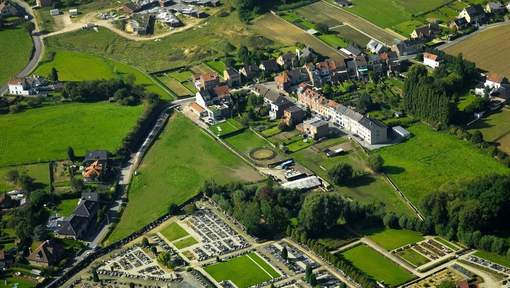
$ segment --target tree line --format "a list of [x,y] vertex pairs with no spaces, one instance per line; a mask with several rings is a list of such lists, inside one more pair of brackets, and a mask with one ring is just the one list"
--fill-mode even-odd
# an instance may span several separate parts
[[76,82],[65,82],[63,96],[73,101],[80,102],[91,102],[113,100],[122,105],[138,105],[144,99],[155,96],[146,92],[143,86],[134,84],[134,79],[128,77],[127,81],[121,79],[103,80],[84,81]]

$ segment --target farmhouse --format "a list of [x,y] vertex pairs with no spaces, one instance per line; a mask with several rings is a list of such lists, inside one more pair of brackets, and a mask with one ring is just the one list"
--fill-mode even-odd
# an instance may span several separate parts
[[50,90],[54,89],[50,87],[49,88],[48,83],[45,79],[37,75],[33,75],[28,77],[22,78],[11,79],[8,83],[8,93],[11,95],[30,96],[37,95],[44,90]]
[[484,86],[493,89],[500,89],[504,81],[506,80],[505,77],[496,73],[491,72],[491,73],[488,74],[485,81]]
[[458,17],[459,18],[465,18],[468,23],[473,24],[477,24],[481,23],[485,21],[486,15],[484,10],[480,4],[476,4],[463,9],[460,13]]
[[440,63],[439,56],[435,54],[426,52],[423,55],[423,63],[424,65],[435,69],[435,68],[439,67]]
[[504,5],[499,2],[488,2],[485,7],[485,11],[488,13],[496,14],[500,14],[505,13],[506,8],[505,7]]
[[46,240],[38,246],[35,250],[31,252],[27,259],[31,265],[43,267],[47,267],[57,263],[63,257],[65,252],[63,246],[58,243],[54,240]]
[[76,208],[71,216],[48,223],[48,227],[55,232],[55,234],[63,238],[82,239],[87,238],[89,229],[94,226],[99,208],[99,198],[97,193],[93,192],[83,193],[80,199]]
[[239,87],[241,84],[241,75],[239,71],[231,67],[227,67],[224,71],[224,77],[223,77],[227,83],[228,86],[231,87]]

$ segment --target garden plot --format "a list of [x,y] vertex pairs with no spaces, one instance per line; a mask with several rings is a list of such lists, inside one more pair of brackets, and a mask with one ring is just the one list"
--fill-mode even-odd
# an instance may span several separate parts
[[451,245],[446,245],[446,241],[441,238],[442,242],[438,241],[432,238],[412,244],[410,244],[397,248],[391,252],[397,255],[397,256],[410,264],[415,267],[419,267],[434,261],[440,260],[454,255],[455,252],[460,249],[453,249],[454,246],[448,242]]

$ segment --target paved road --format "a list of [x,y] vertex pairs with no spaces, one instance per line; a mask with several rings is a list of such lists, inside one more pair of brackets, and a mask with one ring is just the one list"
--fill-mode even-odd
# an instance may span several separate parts
[[[44,44],[39,32],[40,31],[38,23],[35,19],[34,14],[32,8],[28,4],[24,2],[19,0],[15,0],[16,3],[19,4],[32,19],[30,21],[35,24],[35,28],[32,34],[32,37],[34,48],[31,58],[28,63],[22,71],[17,74],[17,77],[21,78],[27,76],[35,69],[41,58],[44,50]],[[2,83],[4,84],[0,88],[0,96],[4,94],[7,91],[8,87],[6,83]]]

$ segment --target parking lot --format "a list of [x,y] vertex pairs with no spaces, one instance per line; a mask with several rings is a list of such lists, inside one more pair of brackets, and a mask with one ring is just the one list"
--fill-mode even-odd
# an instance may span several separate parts
[[485,268],[493,270],[499,273],[504,274],[508,276],[510,276],[510,268],[503,266],[485,259],[478,257],[474,255],[469,255],[464,259],[474,264],[485,267]]

